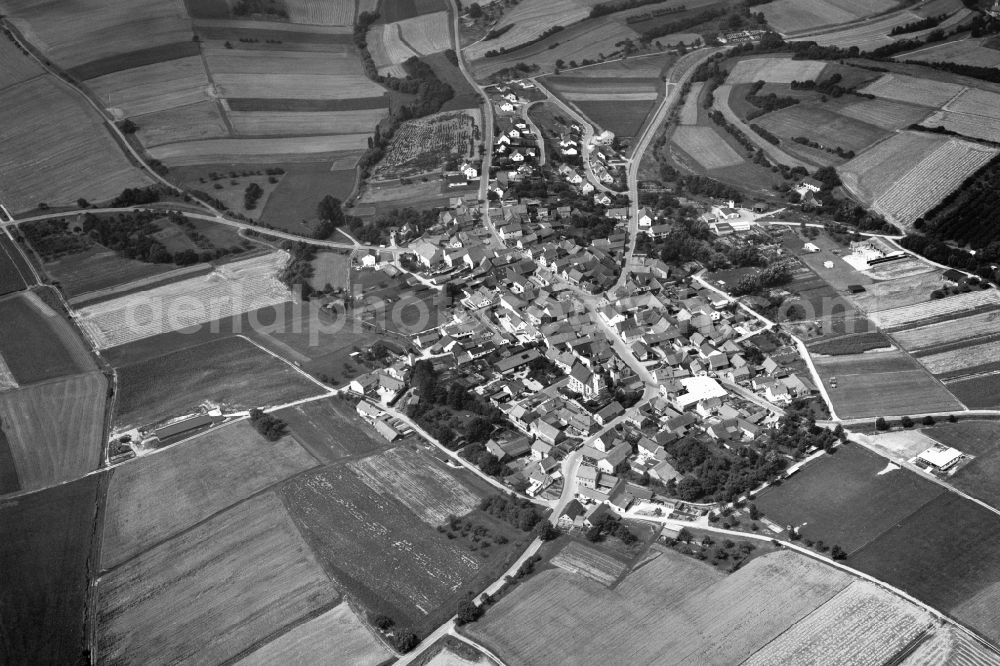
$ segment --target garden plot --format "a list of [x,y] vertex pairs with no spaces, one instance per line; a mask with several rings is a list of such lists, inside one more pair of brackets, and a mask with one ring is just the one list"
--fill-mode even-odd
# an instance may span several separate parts
[[892,0],[776,0],[760,7],[766,18],[769,25],[782,34],[789,34],[826,26],[836,25],[850,22],[870,14],[880,13],[893,8],[896,3]]
[[982,336],[993,335],[1000,332],[1000,314],[996,311],[987,311],[964,317],[950,319],[934,324],[896,331],[892,334],[894,339],[907,351],[913,351],[921,349],[932,348],[939,345],[974,339]]
[[279,111],[273,112],[229,112],[230,119],[236,132],[241,135],[262,136],[301,135],[305,134],[324,135],[349,135],[370,133],[374,128],[386,115],[386,110],[380,108],[347,111],[309,112]]
[[346,602],[341,602],[338,606],[314,619],[296,627],[237,662],[237,666],[271,666],[275,664],[317,664],[325,662],[335,654],[339,663],[355,666],[377,666],[391,660],[393,655],[356,614]]
[[452,515],[459,516],[468,513],[477,506],[479,499],[477,495],[431,458],[406,446],[401,446],[383,453],[347,464],[349,468],[370,488],[378,494],[393,497],[433,528],[442,524]]
[[672,138],[674,143],[682,150],[694,159],[705,169],[712,169],[728,167],[742,164],[744,160],[718,133],[714,128],[698,126],[680,126],[675,131]]
[[452,48],[448,12],[440,11],[396,22],[399,28],[401,39],[420,55],[428,55]]
[[27,39],[42,50],[63,68],[70,68],[93,61],[119,55],[126,59],[128,53],[159,46],[191,41],[191,23],[181,0],[80,0],[72,2],[50,2],[40,3],[34,0],[6,0],[3,7],[4,13]]
[[795,81],[816,80],[828,64],[822,61],[796,60],[789,58],[752,58],[741,60],[734,65],[727,79],[727,83],[734,85],[752,83],[762,80],[769,83],[782,83],[787,84]]
[[374,169],[373,177],[379,179],[391,179],[439,170],[447,160],[453,158],[459,160],[473,154],[475,139],[479,135],[478,117],[471,112],[459,111],[438,113],[421,119],[406,121],[397,129],[383,158]]
[[218,164],[265,165],[277,163],[309,163],[332,160],[346,153],[364,152],[371,134],[367,133],[279,138],[213,139],[198,141],[187,141],[158,146],[150,150],[151,156],[173,167],[207,164]]
[[289,435],[276,443],[267,441],[245,421],[212,429],[191,440],[130,461],[113,469],[108,490],[101,568],[112,569],[160,543],[166,542],[204,520],[289,477],[315,466],[317,462]]
[[552,564],[568,572],[581,575],[607,586],[612,585],[628,568],[623,562],[592,547],[584,545],[576,541],[572,541],[563,548],[556,557],[552,558]]
[[797,623],[743,663],[744,666],[764,666],[772,664],[848,664],[879,666],[888,663],[931,625],[934,619],[927,611],[867,581],[858,579],[802,621]]
[[953,316],[960,313],[964,313],[979,308],[995,308],[1000,305],[1000,293],[994,289],[959,294],[938,300],[885,310],[869,316],[880,328],[887,329],[904,328],[922,321]]
[[112,109],[119,109],[124,116],[132,117],[184,106],[208,100],[210,84],[200,55],[124,70],[89,80],[87,84],[101,103]]
[[139,128],[136,134],[145,147],[149,148],[165,144],[228,137],[228,131],[217,102],[207,100],[186,106],[173,108],[158,112],[130,118]]
[[878,97],[927,107],[940,108],[965,90],[965,86],[935,80],[919,78],[889,72],[860,90],[860,92]]
[[288,253],[282,251],[220,266],[207,276],[196,277],[82,308],[77,313],[81,327],[88,332],[99,348],[113,347],[167,332],[181,330],[216,320],[279,304],[289,300],[289,291],[277,278],[277,274],[288,262]]
[[845,574],[791,552],[778,552],[759,557],[729,576],[679,553],[653,548],[654,558],[631,573],[613,590],[586,578],[559,570],[542,571],[523,583],[488,610],[483,618],[464,629],[508,664],[571,663],[584,666],[625,663],[658,663],[668,654],[672,663],[737,663],[785,631],[847,586],[851,579]]
[[471,60],[482,59],[487,51],[505,49],[510,49],[540,37],[545,31],[557,25],[568,27],[590,16],[590,7],[575,0],[525,0],[505,13],[493,30],[498,31],[509,25],[513,26],[499,37],[478,42],[465,49],[467,57]]
[[82,197],[95,202],[110,200],[127,187],[140,187],[152,183],[149,178],[129,162],[112,138],[103,121],[90,106],[56,79],[47,74],[7,88],[4,92],[4,102],[0,107],[0,143],[4,144],[0,156],[0,199],[12,213],[35,208],[41,201],[55,206],[73,204]]
[[353,25],[355,16],[355,0],[283,0],[291,22],[298,24],[348,26]]
[[837,110],[839,114],[888,130],[898,130],[921,122],[931,111],[926,107],[885,99],[874,99],[849,104]]
[[268,493],[252,498],[163,543],[103,575],[98,581],[97,656],[102,663],[180,663],[195,660],[219,664],[235,657],[262,639],[335,602],[339,596],[275,495]]

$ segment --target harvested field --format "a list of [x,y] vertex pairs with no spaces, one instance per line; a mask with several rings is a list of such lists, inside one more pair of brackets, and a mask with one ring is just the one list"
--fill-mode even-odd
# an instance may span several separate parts
[[726,82],[733,85],[752,83],[762,80],[769,83],[790,83],[794,81],[815,80],[827,66],[826,61],[796,60],[788,58],[767,57],[743,59],[737,62],[732,68]]
[[188,141],[159,146],[150,150],[152,156],[172,166],[207,164],[220,164],[263,165],[277,163],[301,163],[327,161],[337,157],[340,152],[365,151],[370,133],[279,138],[231,139],[214,139],[199,141]]
[[7,499],[0,504],[0,568],[4,573],[4,584],[0,586],[0,651],[4,660],[12,664],[70,664],[79,662],[82,648],[87,643],[84,628],[89,587],[88,564],[93,548],[97,507],[101,499],[100,476],[94,475],[38,492]]
[[983,373],[977,377],[953,381],[947,381],[946,386],[968,409],[1000,409],[1000,372]]
[[0,300],[0,354],[16,380],[22,386],[65,376],[87,372],[97,368],[89,350],[67,319],[54,311],[33,292],[26,292]]
[[479,497],[431,457],[405,446],[400,446],[385,452],[349,463],[348,467],[375,493],[394,498],[430,526],[435,527],[444,523],[450,515],[461,516],[471,511],[478,505]]
[[837,113],[886,130],[897,130],[922,121],[929,113],[929,108],[886,99],[875,99],[851,103],[837,110]]
[[838,172],[847,187],[865,201],[873,201],[893,189],[896,183],[926,158],[949,141],[946,137],[924,133],[910,132],[901,132],[892,135],[886,140],[865,151],[839,168]]
[[380,74],[384,75],[405,76],[405,70],[402,65],[407,59],[418,55],[402,39],[398,23],[377,24],[370,28],[367,36],[370,52],[374,62]]
[[929,325],[897,331],[893,333],[893,338],[907,351],[932,348],[939,345],[958,342],[996,334],[1000,328],[1000,313],[993,311],[987,311],[964,317],[955,318]]
[[394,656],[363,622],[345,601],[331,610],[290,630],[237,662],[237,666],[270,666],[274,664],[301,664],[320,663],[335,655],[339,663],[357,666],[378,666]]
[[957,314],[964,313],[980,308],[994,308],[1000,305],[1000,292],[994,289],[959,294],[942,299],[886,310],[871,315],[872,320],[881,328],[886,329],[906,328],[920,322],[940,318],[952,317]]
[[196,659],[219,663],[235,657],[264,638],[294,624],[300,618],[332,604],[340,597],[274,494],[268,492],[241,503],[103,575],[98,583],[98,658],[104,663],[176,663]]
[[623,562],[592,547],[584,545],[576,541],[570,541],[552,560],[552,564],[568,572],[581,575],[607,586],[612,585],[628,568]]
[[[961,410],[961,405],[940,383],[903,352],[892,351],[817,358],[813,360],[825,384],[839,418],[857,418]],[[830,384],[830,377],[837,377],[838,386],[834,388]]]
[[992,160],[1000,151],[980,144],[955,139],[951,139],[928,155],[894,183],[889,190],[873,201],[873,208],[906,231],[914,221],[936,205],[949,194],[956,190],[969,177]]
[[526,0],[507,12],[493,30],[498,30],[508,25],[514,26],[497,38],[478,42],[464,50],[469,61],[483,58],[486,52],[491,50],[510,49],[535,39],[548,29],[556,25],[567,27],[588,17],[591,8],[575,0]]
[[23,52],[10,39],[4,38],[0,40],[0,90],[43,74],[45,70],[32,58]]
[[185,330],[217,319],[231,317],[289,300],[290,292],[277,278],[277,273],[288,262],[288,253],[280,251],[219,266],[210,274],[165,285],[134,295],[126,296],[82,308],[77,313],[81,327],[88,332],[99,348],[113,347],[167,332]]
[[438,113],[424,118],[407,121],[398,128],[382,159],[373,171],[373,178],[385,180],[439,170],[448,159],[454,158],[460,160],[474,153],[475,139],[481,132],[481,123],[476,112],[454,111]]
[[322,112],[353,111],[379,109],[386,110],[389,106],[389,98],[387,94],[381,97],[374,97],[339,99],[284,99],[262,98],[231,98],[227,100],[227,106],[230,112]]
[[125,117],[143,115],[205,101],[210,99],[208,92],[210,84],[200,55],[139,67],[89,80],[87,85],[99,100],[110,108],[120,109]]
[[98,0],[82,0],[71,3],[39,3],[33,0],[6,0],[4,4],[4,12],[26,39],[44,51],[47,55],[64,68],[73,68],[89,62],[158,46],[191,42],[191,24],[181,0],[131,0],[127,3]]
[[297,24],[353,26],[355,16],[355,0],[283,0],[291,22]]
[[994,546],[1000,535],[1000,519],[991,511],[952,493],[945,492],[887,531],[883,535],[849,558],[850,565],[903,590],[960,621],[995,642],[1000,638],[1000,614],[996,613],[998,575],[1000,571],[1000,554]]
[[[546,570],[533,576],[488,610],[483,618],[463,629],[509,664],[568,663],[591,665],[615,663],[657,663],[668,653],[673,663],[739,663],[842,590],[850,581],[848,575],[789,552],[776,552],[756,559],[728,577],[686,556],[654,547],[654,558],[629,575],[613,591],[580,576],[557,570]],[[544,633],[531,629],[546,626]]]
[[[661,80],[666,70],[678,59],[670,54],[659,54],[657,55],[644,55],[640,57],[633,57],[626,60],[617,59],[594,65],[582,67],[572,70],[570,75],[575,78],[611,78],[619,80],[626,79],[654,79]],[[689,43],[700,36],[692,34],[688,38]],[[692,83],[692,90],[699,86],[700,82]],[[670,38],[665,37],[661,40],[665,42]]]
[[941,61],[981,67],[995,67],[1000,66],[1000,50],[988,47],[984,45],[986,38],[967,38],[925,47],[917,51],[905,53],[895,57],[900,61],[936,62]]
[[0,419],[22,490],[32,490],[50,486],[80,477],[99,468],[104,440],[104,421],[108,382],[103,374],[97,371],[0,393]]
[[371,133],[374,128],[386,115],[386,109],[381,108],[376,109],[322,112],[230,112],[230,118],[237,133],[246,136],[264,136],[341,134],[354,135]]
[[[863,52],[868,51],[891,44],[896,40],[888,35],[893,28],[919,20],[923,17],[912,11],[890,13],[880,18],[815,35],[811,35],[802,38],[816,42],[821,46],[828,46],[835,45],[843,48],[856,47]],[[903,37],[914,37],[918,33],[910,33]]]
[[450,603],[458,591],[466,589],[485,568],[479,556],[425,524],[395,499],[376,492],[348,468],[341,465],[298,476],[281,485],[281,495],[298,527],[332,577],[364,603],[370,611],[386,613],[402,626],[428,625],[438,616],[451,615]]
[[0,109],[0,138],[5,148],[0,155],[0,198],[11,212],[33,209],[41,202],[55,205],[75,203],[80,196],[97,203],[111,199],[127,187],[143,186],[152,182],[128,161],[110,135],[99,116],[78,96],[53,77],[41,76],[4,90],[5,102]]
[[680,111],[679,118],[680,125],[696,125],[698,121],[699,110],[700,106],[699,101],[704,82],[692,83],[691,88]]
[[882,98],[928,107],[937,108],[941,107],[965,90],[963,85],[928,79],[918,78],[899,74],[889,73],[861,89],[860,92]]
[[829,110],[820,104],[799,104],[764,115],[755,121],[767,130],[784,139],[790,140],[794,137],[806,137],[830,148],[841,147],[847,150],[859,152],[885,136],[886,132],[881,128],[839,114]]
[[934,618],[927,611],[865,580],[856,580],[801,622],[797,623],[742,664],[746,666],[764,666],[770,664],[815,664],[828,663],[879,666],[887,663],[932,625]]
[[983,116],[966,113],[960,113],[943,110],[931,115],[921,123],[923,127],[934,128],[942,127],[949,131],[967,137],[981,139],[994,142],[1000,142],[1000,117]]
[[869,314],[917,304],[928,304],[931,300],[931,292],[946,285],[940,271],[930,271],[912,276],[876,282],[865,285],[865,293],[853,294],[848,297],[858,308]]
[[223,96],[244,98],[311,99],[342,99],[382,97],[386,90],[365,77],[359,58],[353,53],[332,54],[311,52],[212,49],[206,51],[205,57],[214,81]]
[[279,411],[276,415],[288,423],[289,432],[318,459],[327,464],[343,458],[369,455],[387,447],[387,442],[359,417],[349,403],[330,398],[329,400],[319,400]]
[[892,0],[874,0],[869,2],[864,0],[778,0],[760,7],[770,25],[782,35],[850,22],[869,14],[874,14],[890,10],[896,3]]
[[951,625],[944,625],[938,629],[901,662],[899,666],[1000,666],[1000,655],[995,648],[969,636],[967,631],[958,629]]
[[231,412],[256,407],[279,405],[323,392],[322,388],[302,375],[292,367],[257,348],[253,343],[238,337],[226,337],[143,362],[118,368],[119,396],[115,418],[116,427],[148,425],[193,412],[203,403],[222,406]]
[[680,126],[675,131],[672,138],[674,143],[682,150],[698,162],[703,168],[708,169],[722,168],[742,164],[744,160],[719,134],[714,128],[698,126]]
[[187,39],[186,41],[164,44],[116,55],[105,57],[68,70],[73,77],[79,80],[84,81],[118,72],[183,58],[200,56],[200,44]]
[[195,438],[128,462],[115,468],[109,484],[101,567],[111,569],[186,530],[204,520],[289,477],[316,466],[316,461],[289,435],[276,443],[267,441],[250,426],[247,420],[211,429]]
[[[963,370],[974,372],[976,367],[989,365],[1000,362],[1000,345],[995,340],[981,344],[973,344],[965,343],[962,347],[943,352],[920,356],[919,360],[931,373],[938,375],[952,373]],[[997,333],[998,326],[995,322],[992,333]]]
[[228,130],[217,103],[212,101],[204,101],[189,105],[131,118],[139,128],[137,135],[144,146],[148,148],[170,143],[187,142],[228,137]]
[[439,11],[400,21],[397,23],[400,33],[401,39],[420,55],[427,55],[445,50],[452,47],[450,30],[449,14],[445,11]]
[[816,541],[822,540],[827,546],[840,545],[849,555],[876,539],[886,531],[944,492],[943,488],[907,470],[897,469],[885,473],[887,460],[854,443],[849,443],[805,466],[780,485],[768,488],[757,497],[756,504],[765,516],[783,528],[790,525],[796,527],[804,537]]

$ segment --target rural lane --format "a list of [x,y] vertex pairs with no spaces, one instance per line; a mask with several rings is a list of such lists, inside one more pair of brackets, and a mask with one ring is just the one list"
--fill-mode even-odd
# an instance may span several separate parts
[[818,165],[795,158],[763,138],[733,112],[729,103],[729,98],[733,88],[733,84],[725,84],[716,88],[714,95],[714,107],[721,112],[727,122],[744,133],[757,147],[761,149],[770,160],[776,163],[791,167],[799,166],[808,169],[815,169]]

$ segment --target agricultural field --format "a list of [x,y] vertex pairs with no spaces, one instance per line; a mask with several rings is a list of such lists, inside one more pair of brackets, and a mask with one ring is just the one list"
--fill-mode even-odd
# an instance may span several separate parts
[[143,146],[150,148],[169,143],[184,142],[226,137],[228,133],[227,126],[217,103],[213,101],[203,101],[195,103],[131,118],[138,128],[136,134]]
[[795,137],[806,137],[826,147],[833,148],[838,147],[858,153],[885,136],[885,130],[877,126],[868,124],[837,113],[828,109],[821,103],[816,104],[809,103],[796,105],[766,114],[754,122],[786,141],[790,149],[797,148],[797,144],[790,142]]
[[487,51],[513,48],[540,37],[542,33],[556,25],[566,28],[589,17],[590,7],[586,4],[577,0],[526,0],[505,13],[499,23],[493,27],[493,31],[498,31],[509,25],[513,26],[497,38],[484,40],[465,48],[466,57],[471,61],[483,58]]
[[34,292],[24,292],[0,300],[0,355],[16,383],[21,386],[90,371],[97,367],[86,345],[68,320],[53,310]]
[[114,421],[117,428],[148,425],[194,412],[202,404],[218,405],[228,412],[258,407],[279,405],[323,392],[323,387],[307,378],[293,367],[269,354],[242,337],[224,337],[146,361],[118,367],[119,393]]
[[128,161],[111,136],[100,117],[78,96],[53,77],[41,76],[3,90],[5,102],[0,109],[0,127],[3,127],[4,149],[0,157],[0,200],[14,213],[35,208],[42,202],[52,205],[71,204],[81,197],[96,202],[112,199],[125,188],[148,185],[152,181]]
[[955,472],[948,477],[948,482],[963,491],[1000,509],[1000,490],[996,481],[1000,476],[1000,423],[989,421],[963,421],[956,423],[943,423],[920,432],[922,436],[952,447],[976,457],[970,462],[963,465]]
[[237,666],[270,666],[274,664],[301,664],[320,663],[335,655],[340,663],[362,666],[377,666],[390,660],[394,656],[364,623],[345,601],[319,616],[295,627],[237,662]]
[[418,55],[402,40],[399,23],[374,24],[367,33],[367,41],[370,53],[380,75],[389,76],[405,77],[406,72],[401,63]]
[[[802,39],[814,41],[821,46],[829,46],[833,45],[844,48],[856,47],[863,52],[871,50],[894,43],[897,39],[888,35],[892,29],[921,19],[923,17],[912,11],[890,13],[882,17],[828,31],[820,34],[804,36]],[[913,38],[920,33],[907,33],[900,38]]]
[[28,41],[42,48],[50,58],[64,68],[75,68],[93,61],[118,60],[120,70],[129,68],[130,54],[158,47],[191,43],[191,24],[181,0],[160,1],[156,0],[131,0],[127,3],[96,0],[84,0],[67,4],[39,3],[32,0],[5,0],[3,9],[6,16]]
[[34,284],[34,278],[26,261],[18,249],[6,235],[0,233],[0,297],[24,289],[30,284]]
[[44,72],[41,66],[32,58],[21,51],[19,47],[14,44],[11,39],[0,39],[0,62],[4,66],[0,70],[0,90],[38,76]]
[[356,165],[361,152],[340,153],[332,165],[328,163],[287,165],[285,175],[269,198],[261,213],[261,220],[279,229],[305,235],[310,234],[318,223],[317,204],[327,193],[345,202],[355,187],[357,176]]
[[771,664],[809,664],[834,663],[832,655],[849,655],[852,663],[876,666],[889,663],[932,625],[934,619],[929,612],[865,580],[856,580],[802,621],[797,623],[742,664],[746,666],[763,666]]
[[881,456],[898,461],[908,461],[935,444],[935,440],[920,431],[911,429],[900,430],[877,433],[870,435],[855,435],[856,440],[863,443],[869,448],[874,448]]
[[696,82],[691,85],[690,90],[679,113],[679,124],[684,125],[695,125],[698,123],[701,92],[704,86],[704,82]]
[[[814,358],[816,368],[823,380],[837,416],[846,419],[962,410],[962,406],[945,387],[905,353],[897,351],[878,351],[861,354]],[[834,388],[831,384],[831,377],[836,377],[838,386]]]
[[901,662],[899,666],[945,666],[949,664],[964,665],[1000,666],[1000,655],[995,648],[970,635],[967,630],[961,630],[951,625],[945,625],[938,628]]
[[618,663],[656,663],[667,653],[675,663],[739,663],[837,594],[850,583],[850,576],[797,554],[779,551],[755,559],[728,577],[707,564],[681,554],[653,546],[650,559],[627,576],[615,589],[559,569],[543,571],[528,579],[486,612],[482,619],[462,629],[509,664],[568,663],[587,665]]
[[871,99],[858,102],[851,102],[837,109],[838,114],[887,130],[895,131],[920,122],[927,117],[930,110],[926,107],[887,99]]
[[176,108],[209,100],[208,91],[210,84],[201,56],[190,57],[138,67],[87,80],[86,85],[107,108],[117,110],[119,117],[134,117]]
[[1000,573],[1000,555],[994,546],[1000,535],[1000,519],[992,511],[946,491],[889,529],[878,538],[848,558],[848,564],[899,588],[960,621],[994,642],[1000,640],[1000,614],[996,613],[997,597],[996,582]]
[[298,24],[321,25],[333,25],[350,26],[354,23],[355,15],[355,0],[284,0],[284,4],[288,12],[290,22]]
[[805,168],[812,168],[812,163],[803,161],[791,155],[777,146],[765,140],[761,137],[732,111],[730,100],[734,87],[729,83],[720,86],[715,90],[713,100],[714,108],[721,112],[727,121],[739,129],[745,134],[773,161],[790,166],[801,166]]
[[0,393],[0,421],[21,490],[39,489],[77,478],[96,470],[100,466],[104,431],[105,406],[108,395],[108,379],[97,371]]
[[327,464],[345,458],[372,454],[387,447],[388,443],[357,415],[351,403],[333,398],[325,400],[319,400],[278,411],[276,415],[288,423],[288,430],[313,456]]
[[89,585],[88,572],[96,529],[97,507],[101,500],[100,477],[93,475],[39,492],[6,499],[0,505],[0,568],[4,573],[4,584],[0,586],[0,651],[5,661],[12,663],[42,663],[61,664],[78,663],[86,638],[84,630]]
[[806,60],[794,60],[790,58],[774,57],[741,59],[732,68],[727,78],[727,82],[732,85],[748,84],[763,80],[769,83],[775,83],[788,84],[794,81],[816,80],[827,66],[827,62]]
[[964,86],[959,84],[892,73],[888,73],[866,86],[861,88],[859,92],[873,95],[878,98],[887,99],[926,107],[937,108],[941,107],[965,90]]
[[873,321],[881,328],[886,330],[907,328],[920,323],[939,319],[952,318],[960,314],[964,315],[980,308],[994,310],[1000,305],[1000,292],[993,289],[956,294],[942,299],[893,308],[870,314]]
[[980,139],[993,142],[1000,142],[1000,117],[982,116],[965,113],[958,113],[945,110],[936,112],[927,118],[921,123],[923,127],[934,128],[942,127],[950,132],[954,132],[965,137]]
[[781,34],[787,35],[823,27],[846,23],[857,20],[867,15],[880,13],[892,9],[897,3],[892,0],[776,0],[760,7],[770,25]]
[[970,409],[1000,409],[1000,373],[993,372],[974,377],[958,380],[946,380],[946,387]]
[[552,564],[570,573],[577,574],[585,577],[607,586],[611,586],[628,568],[625,563],[592,547],[576,541],[570,541],[552,560]]
[[323,290],[327,285],[345,290],[349,289],[352,258],[350,251],[345,252],[331,251],[323,251],[318,253],[312,264],[314,273],[310,279],[310,283],[314,289]]
[[222,138],[197,141],[187,141],[154,147],[149,151],[152,156],[172,167],[208,164],[233,164],[262,166],[273,163],[292,164],[334,160],[346,153],[359,153],[365,151],[371,132],[351,134],[277,138],[231,139]]
[[97,658],[103,663],[175,663],[196,659],[218,663],[232,659],[261,640],[336,602],[340,596],[295,528],[276,495],[268,492],[243,502],[103,574],[98,581],[97,619],[98,623]]
[[445,11],[439,11],[400,21],[396,24],[399,29],[401,40],[408,45],[419,55],[425,56],[448,49],[452,47],[449,14]]
[[722,137],[713,127],[695,126],[680,126],[675,131],[672,137],[673,143],[695,160],[705,169],[714,169],[735,166],[743,163],[743,159]]
[[983,67],[993,67],[1000,66],[1000,50],[988,47],[983,44],[989,38],[967,38],[959,40],[946,42],[921,48],[917,51],[902,54],[895,57],[901,61],[936,62],[941,61]]
[[869,314],[920,304],[927,305],[932,300],[930,294],[935,290],[946,285],[941,271],[931,269],[925,265],[925,272],[914,275],[864,284],[865,292],[846,296],[860,309]]
[[396,130],[383,158],[373,170],[372,177],[381,180],[388,180],[440,170],[449,159],[461,160],[475,154],[475,145],[481,134],[481,123],[477,110],[467,111],[442,112],[423,118],[406,121]]
[[[165,542],[204,520],[287,478],[316,466],[316,460],[297,443],[294,435],[287,435],[276,443],[265,440],[244,420],[229,425],[219,426],[177,445],[170,446],[115,467],[109,482],[101,566],[105,569],[112,569],[159,543]],[[163,502],[168,495],[172,501]]]
[[994,322],[992,339],[986,342],[980,341],[964,341],[960,347],[953,347],[945,351],[928,350],[918,356],[918,360],[934,375],[955,375],[974,374],[978,368],[987,369],[997,369],[1000,365],[1000,344],[998,344],[997,335],[999,326]]
[[371,133],[375,127],[386,116],[386,109],[381,108],[339,111],[315,112],[280,111],[268,112],[230,112],[229,116],[235,131],[242,136],[292,136],[334,134],[351,135]]
[[[621,138],[633,137],[638,134],[655,102],[660,96],[661,79],[655,77],[643,78],[636,77],[620,78],[610,75],[599,78],[595,77],[551,76],[544,79],[546,85],[569,105],[577,108],[580,113],[592,121],[597,127],[611,131]],[[587,69],[605,71],[602,66]]]
[[861,353],[877,349],[882,349],[892,347],[892,341],[880,332],[864,332],[860,333],[850,334],[827,340],[808,344],[808,348],[811,354],[836,355],[845,355]]
[[900,468],[887,471],[887,460],[854,443],[849,443],[803,467],[779,486],[772,486],[760,493],[755,502],[766,517],[783,528],[793,526],[807,539],[822,541],[828,546],[839,545],[849,556],[944,492],[943,488],[916,474]]
[[384,497],[392,497],[431,527],[443,524],[451,515],[460,516],[468,513],[478,506],[479,496],[459,481],[435,460],[416,450],[401,445],[388,451],[352,462],[347,465],[361,481],[376,493]]
[[[661,82],[668,69],[678,60],[675,55],[666,53],[636,56],[625,60],[618,59],[575,69],[568,75],[574,78],[592,78],[621,80],[626,79],[655,79]],[[693,83],[692,88],[696,87],[700,83]]]
[[282,303],[290,299],[290,292],[277,278],[277,273],[288,262],[288,253],[282,251],[219,266],[208,276],[195,277],[81,308],[77,313],[80,324],[100,348],[110,348],[167,332],[189,329],[217,319],[238,316],[243,313]]
[[411,627],[418,633],[431,629],[451,615],[453,605],[462,591],[494,580],[508,564],[507,557],[513,558],[518,542],[503,546],[496,545],[483,555],[483,546],[464,539],[450,539],[427,524],[394,497],[375,490],[347,466],[331,466],[318,471],[299,475],[282,484],[280,493],[298,527],[332,578],[372,613],[383,613],[395,619],[398,625]]

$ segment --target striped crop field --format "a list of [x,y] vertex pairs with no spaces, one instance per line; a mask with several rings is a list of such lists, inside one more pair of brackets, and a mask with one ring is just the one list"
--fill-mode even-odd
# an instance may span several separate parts
[[956,372],[957,371],[995,364],[1000,362],[1000,345],[995,341],[974,345],[965,346],[961,348],[924,356],[920,356],[918,360],[932,373],[937,375]]
[[[803,38],[804,40],[813,41],[822,46],[829,46],[834,45],[845,48],[856,46],[862,51],[866,51],[885,46],[894,42],[895,38],[888,36],[892,29],[922,19],[919,15],[914,12],[908,11],[888,14],[881,18],[873,19],[864,23],[850,25],[840,29],[809,36]],[[903,37],[913,36],[908,34]]]
[[31,57],[19,49],[11,40],[4,38],[0,40],[0,90],[35,77],[43,73],[41,66]]
[[547,30],[557,25],[567,27],[588,17],[590,13],[590,7],[576,0],[524,0],[513,8],[506,12],[493,30],[499,30],[509,25],[513,26],[497,38],[480,41],[466,49],[466,55],[471,60],[482,59],[487,51],[513,48],[537,38]]
[[369,29],[368,38],[369,49],[375,64],[380,74],[386,75],[405,76],[405,71],[401,64],[408,59],[417,55],[409,46],[402,41],[398,23],[390,23],[390,24],[376,25]]
[[420,55],[427,55],[445,50],[452,47],[449,16],[448,12],[440,11],[419,16],[397,22],[402,40]]
[[893,337],[902,347],[908,351],[930,348],[943,344],[973,339],[983,336],[996,334],[1000,329],[1000,311],[993,310],[936,323],[893,332]]
[[904,328],[922,321],[948,317],[974,309],[1000,306],[1000,292],[994,289],[959,294],[942,299],[886,310],[876,313],[869,313],[869,318],[881,328],[886,329]]
[[207,100],[184,106],[130,118],[139,128],[137,135],[145,147],[150,148],[164,144],[227,137],[228,131],[224,120],[216,102]]
[[278,136],[289,135],[358,134],[371,133],[373,129],[386,114],[383,108],[344,111],[314,112],[230,112],[229,116],[235,130],[240,136]]
[[297,24],[349,26],[353,25],[355,17],[355,0],[283,0],[288,13],[290,21]]
[[563,548],[557,556],[552,559],[553,564],[571,573],[580,574],[597,582],[609,586],[615,582],[628,568],[623,562],[590,546],[584,545],[576,541],[572,541]]
[[897,74],[888,73],[859,90],[865,94],[870,94],[876,97],[935,108],[941,107],[965,90],[964,86],[957,84]]
[[159,63],[117,72],[89,80],[87,85],[103,105],[121,110],[125,116],[130,117],[157,112],[208,100],[209,81],[200,55]]
[[673,136],[673,142],[682,150],[694,159],[705,169],[712,169],[733,166],[743,163],[743,159],[718,133],[714,128],[697,126],[681,126],[676,129]]
[[179,166],[236,162],[242,164],[265,164],[279,162],[293,163],[312,162],[332,158],[338,153],[364,152],[371,132],[353,134],[275,138],[219,139],[180,142],[158,146],[150,150],[151,156],[171,166]]
[[892,0],[778,0],[764,5],[760,8],[770,25],[781,34],[789,34],[827,26],[831,26],[851,22],[866,15],[879,13],[892,8],[896,3]]
[[922,121],[930,112],[926,107],[885,99],[868,100],[852,103],[837,110],[839,114],[888,130],[897,130]]
[[936,62],[941,61],[983,67],[995,67],[1000,66],[1000,50],[987,47],[983,43],[988,38],[967,38],[956,41],[949,41],[936,45],[922,48],[914,52],[901,54],[895,58],[901,61]]
[[910,170],[948,141],[947,137],[925,133],[909,132],[900,132],[873,146],[839,168],[838,171],[846,187],[864,201],[871,202],[886,193]]
[[790,83],[794,80],[815,80],[826,67],[827,63],[821,61],[799,60],[794,60],[790,58],[753,58],[740,60],[730,71],[727,82],[731,84],[753,83],[762,80],[769,83]]

